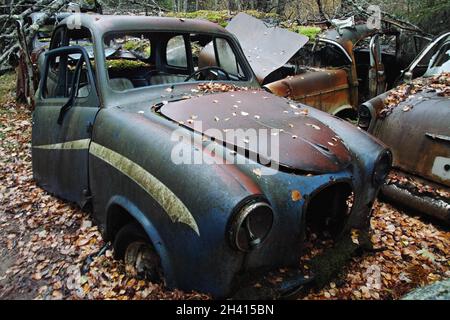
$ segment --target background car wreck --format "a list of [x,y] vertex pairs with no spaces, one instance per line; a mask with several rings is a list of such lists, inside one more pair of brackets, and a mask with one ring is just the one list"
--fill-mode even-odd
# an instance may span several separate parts
[[450,130],[449,122],[450,116],[450,68],[449,63],[450,41],[450,33],[445,33],[437,38],[427,47],[423,51],[404,73],[403,78],[405,83],[394,89],[362,104],[359,109],[359,127],[366,130],[392,148],[395,170],[391,175],[387,185],[382,188],[384,194],[394,201],[413,208],[449,223],[450,217]]
[[[348,123],[315,109],[270,94],[261,90],[239,45],[229,33],[222,28],[208,22],[164,18],[81,15],[81,30],[67,30],[64,20],[54,33],[33,117],[33,168],[36,181],[48,191],[83,205],[92,201],[94,218],[98,221],[107,239],[114,240],[116,252],[122,253],[135,242],[139,227],[150,240],[161,261],[167,283],[171,287],[209,292],[216,296],[224,296],[236,289],[236,277],[256,270],[298,265],[302,243],[307,227],[343,236],[355,229],[364,234],[368,228],[372,204],[390,166],[390,153],[385,147]],[[238,158],[248,158],[252,150],[226,146],[217,137],[209,136],[191,126],[192,119],[201,120],[207,128],[214,126],[224,130],[235,127],[276,128],[280,130],[281,154],[278,174],[271,176],[258,174],[266,167],[250,158],[247,164],[215,165],[174,165],[171,160],[171,151],[177,142],[171,139],[171,132],[180,128],[188,136],[204,136],[198,148],[210,158],[207,146],[213,139],[224,154],[231,152]],[[235,56],[237,64],[230,69],[218,63],[213,69],[195,69],[199,65],[205,65],[195,47],[218,43],[217,38],[226,40]],[[120,59],[127,54],[144,63],[132,72],[116,72],[108,66],[108,61]],[[146,58],[124,47],[127,37],[150,40],[152,47]],[[66,61],[66,68],[61,69],[64,74],[53,74],[52,61]],[[86,42],[90,39],[103,39],[92,44],[92,56],[85,47],[76,46],[77,40]],[[70,90],[57,80],[68,73],[75,79]],[[218,90],[202,82],[206,78],[219,84]],[[51,98],[51,92],[67,92],[61,97]],[[107,49],[115,47],[115,54],[106,54]],[[90,66],[90,58],[95,58],[95,69]],[[174,52],[187,54],[183,60]],[[350,211],[347,202],[349,197],[353,201]],[[185,50],[179,51],[181,38]],[[226,76],[228,86],[222,84]]]
[[[263,22],[244,13],[240,13],[228,23],[227,29],[237,36],[251,65],[257,76],[259,82],[268,90],[277,95],[290,98],[343,118],[357,120],[357,105],[393,87],[403,68],[408,65],[429,39],[417,31],[406,30],[388,25],[381,30],[369,27],[365,22],[357,25],[353,23],[333,27],[322,32],[315,40],[307,41],[307,37],[281,28],[268,26]],[[253,31],[248,33],[249,28]]]

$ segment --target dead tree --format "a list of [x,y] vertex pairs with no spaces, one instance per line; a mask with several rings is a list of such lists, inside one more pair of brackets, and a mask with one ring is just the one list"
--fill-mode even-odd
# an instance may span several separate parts
[[[28,0],[21,0],[14,4],[7,13],[0,15],[0,74],[12,69],[17,65],[18,58],[18,54],[20,46],[19,37],[16,28],[16,22],[17,20],[22,22],[25,38],[23,42],[29,43],[38,31],[40,26],[44,24],[47,19],[66,6],[69,0],[40,0],[31,5],[30,5]],[[27,24],[27,19],[31,13],[40,11],[43,14],[32,24]]]

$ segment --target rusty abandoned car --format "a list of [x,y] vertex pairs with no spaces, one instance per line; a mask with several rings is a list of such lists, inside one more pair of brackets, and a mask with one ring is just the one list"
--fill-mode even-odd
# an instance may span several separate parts
[[389,146],[393,153],[393,163],[394,169],[388,180],[388,184],[382,188],[384,194],[392,200],[400,203],[444,221],[450,224],[450,33],[446,33],[437,37],[415,60],[402,76],[404,83],[398,87],[367,102],[362,104],[359,109],[359,127],[369,132]]
[[[282,28],[267,26],[264,22],[241,12],[227,25],[227,30],[236,35],[260,83],[269,91],[277,95],[298,101],[345,119],[356,120],[359,104],[384,92],[393,87],[403,68],[407,67],[424,46],[430,39],[425,35],[396,26],[388,25],[379,30],[364,23],[356,24],[351,18],[347,21],[337,21],[335,26],[320,33],[314,40],[308,41],[307,37]],[[254,32],[247,32],[250,28]]]
[[[237,278],[261,269],[271,269],[283,266],[298,266],[302,244],[307,227],[328,231],[338,238],[352,229],[367,233],[372,205],[391,165],[390,151],[363,131],[342,120],[323,112],[268,93],[261,88],[236,38],[221,27],[206,21],[173,18],[88,15],[81,14],[79,29],[68,29],[65,20],[54,29],[36,97],[36,107],[33,113],[32,156],[34,178],[40,186],[54,194],[83,206],[91,205],[92,213],[106,239],[113,241],[116,258],[122,258],[151,280],[163,276],[168,287],[207,292],[217,297],[228,296],[236,290]],[[224,139],[209,132],[253,129],[278,129],[279,159],[271,158],[252,146]],[[172,154],[180,143],[190,151],[199,152],[207,161],[227,154],[240,161],[225,164],[204,162],[199,164],[173,163]],[[212,46],[216,64],[203,67],[202,50]],[[180,131],[190,139],[199,138],[200,144],[187,144],[171,138],[174,131]],[[270,161],[277,162],[278,169],[273,175],[262,174]],[[201,130],[194,125],[201,120]],[[115,64],[123,65],[121,69],[113,68]]]

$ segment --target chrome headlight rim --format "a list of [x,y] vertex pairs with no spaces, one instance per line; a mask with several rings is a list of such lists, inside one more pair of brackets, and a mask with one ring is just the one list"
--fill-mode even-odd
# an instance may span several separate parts
[[372,176],[372,181],[374,185],[380,185],[384,184],[392,166],[392,163],[393,159],[392,154],[390,150],[386,149],[379,155],[375,163],[374,170]]
[[[230,220],[229,229],[229,240],[232,247],[237,250],[243,252],[250,252],[260,247],[268,237],[273,227],[274,219],[274,213],[272,208],[267,201],[259,199],[253,199],[238,207],[239,208]],[[250,224],[251,223],[250,218],[252,214],[256,214],[258,210],[262,210],[270,210],[270,225],[261,237],[252,238],[253,233]],[[251,241],[249,243],[247,248],[241,245],[240,240],[240,232],[246,228],[247,235]]]

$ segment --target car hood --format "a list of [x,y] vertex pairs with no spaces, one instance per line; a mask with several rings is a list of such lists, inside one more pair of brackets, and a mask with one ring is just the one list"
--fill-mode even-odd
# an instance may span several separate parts
[[[226,143],[229,148],[233,146],[238,153],[241,148],[245,149],[246,154],[256,154],[266,160],[277,162],[281,166],[294,170],[314,173],[337,172],[347,167],[351,160],[351,156],[349,151],[336,133],[316,118],[309,115],[308,107],[268,93],[261,90],[247,90],[204,95],[167,103],[160,108],[159,112],[166,117],[194,131],[199,132],[219,142]],[[273,153],[269,144],[267,152],[260,152],[257,146],[250,144],[242,147],[242,143],[227,133],[233,129],[240,129],[244,130],[253,129],[270,139],[275,137],[279,139],[278,159],[274,159]]]
[[226,29],[237,37],[246,56],[259,82],[262,83],[267,76],[283,66],[308,42],[308,37],[288,30],[283,28],[267,26],[264,22],[249,15],[244,13],[238,13],[228,24]]

